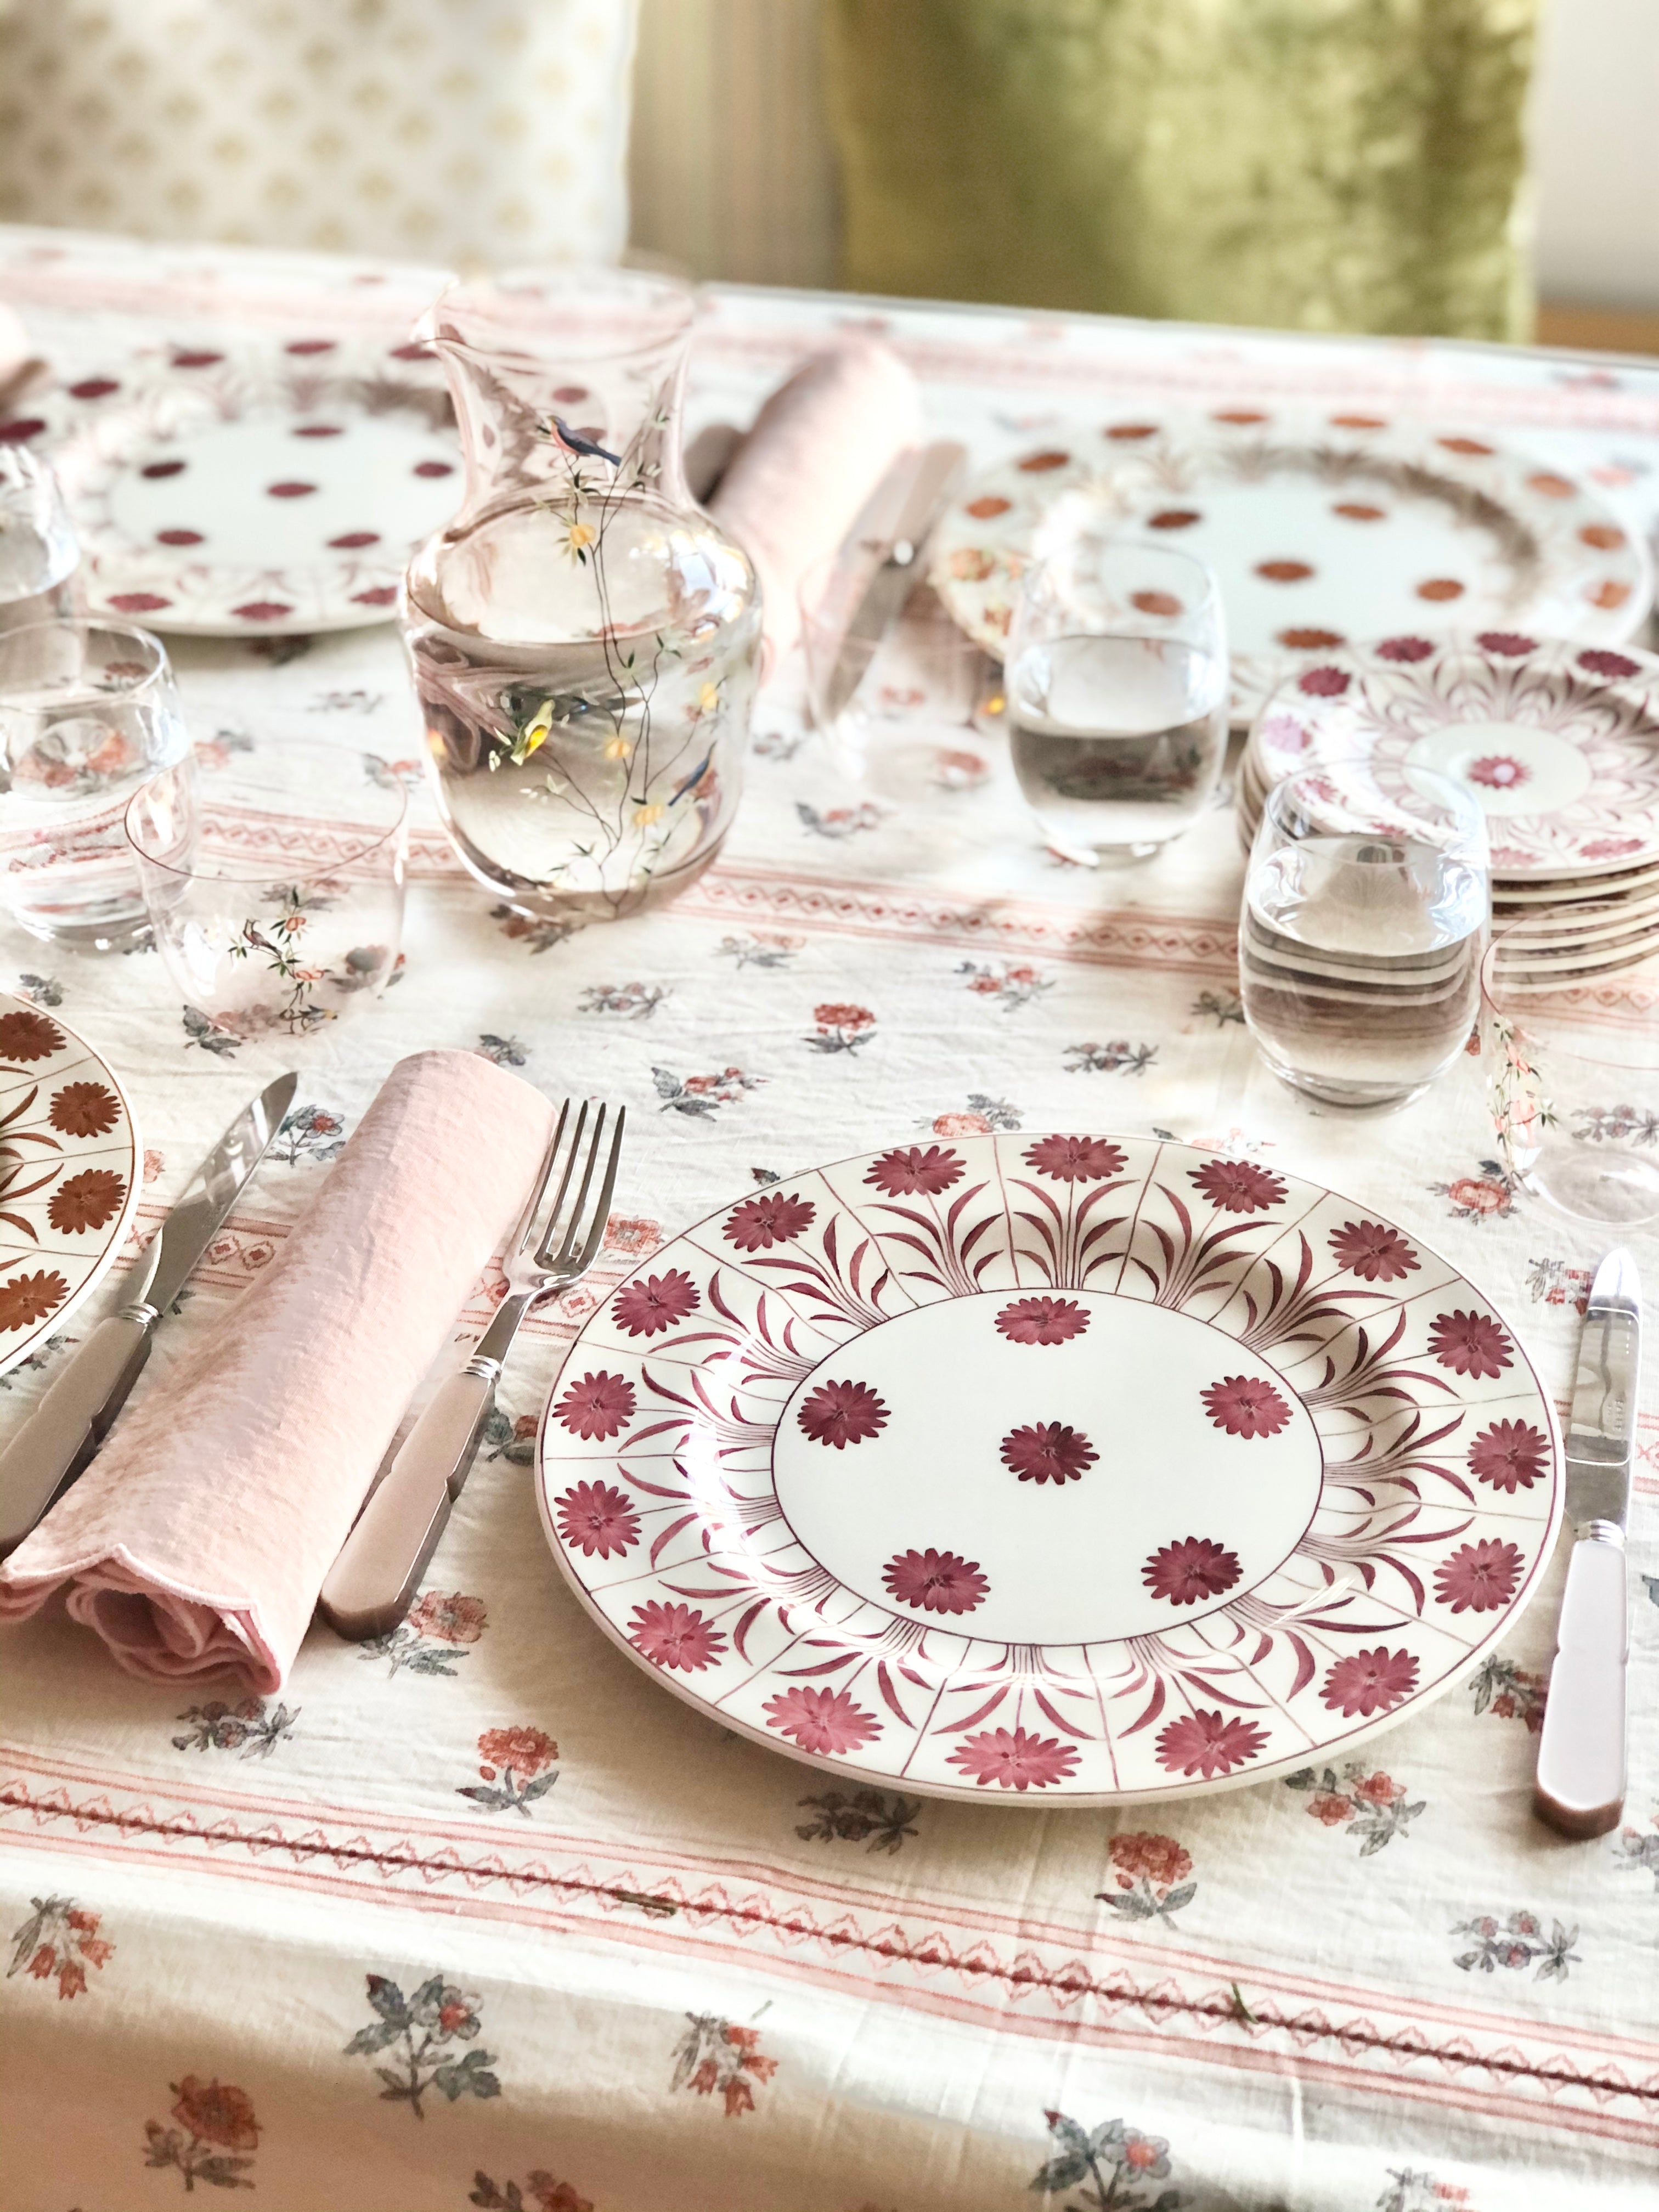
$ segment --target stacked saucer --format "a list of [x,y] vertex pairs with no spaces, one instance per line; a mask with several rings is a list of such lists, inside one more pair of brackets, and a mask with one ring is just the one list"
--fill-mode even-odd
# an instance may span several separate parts
[[1483,804],[1492,844],[1493,922],[1524,932],[1509,941],[1531,976],[1567,982],[1632,965],[1659,950],[1659,656],[1492,630],[1444,641],[1405,635],[1335,653],[1290,681],[1268,703],[1249,733],[1237,781],[1239,834],[1249,848],[1270,788],[1285,775],[1340,760],[1365,762],[1381,794],[1405,797],[1413,769],[1427,769],[1464,781]]

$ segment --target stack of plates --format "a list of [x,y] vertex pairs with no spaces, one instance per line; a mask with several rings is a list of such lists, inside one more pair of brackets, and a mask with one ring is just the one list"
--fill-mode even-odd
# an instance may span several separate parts
[[1490,629],[1474,637],[1437,641],[1407,634],[1333,653],[1291,680],[1268,703],[1250,732],[1237,780],[1238,830],[1248,849],[1270,787],[1285,775],[1340,760],[1364,760],[1381,795],[1396,801],[1409,797],[1409,770],[1425,768],[1460,779],[1477,795],[1489,819],[1495,925],[1522,927],[1528,975],[1568,981],[1634,964],[1659,949],[1659,656]]

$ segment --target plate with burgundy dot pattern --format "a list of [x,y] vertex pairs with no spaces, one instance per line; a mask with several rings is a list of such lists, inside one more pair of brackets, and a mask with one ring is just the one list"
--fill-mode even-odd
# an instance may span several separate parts
[[402,572],[412,550],[454,513],[464,478],[448,397],[424,349],[316,337],[232,352],[175,349],[163,368],[82,380],[68,434],[52,454],[81,544],[88,611],[185,635],[259,636],[351,629],[392,618]]
[[131,1222],[142,1180],[142,1155],[130,1103],[108,1066],[47,1006],[0,992],[0,1375],[40,1353],[115,1265]]
[[538,1435],[538,1496],[554,1555],[596,1621],[641,1666],[727,1728],[854,1780],[982,1802],[1113,1804],[1243,1784],[1337,1757],[1453,1686],[1514,1623],[1546,1564],[1560,1514],[1559,1443],[1551,1405],[1515,1334],[1486,1296],[1415,1236],[1366,1207],[1273,1168],[1148,1138],[1017,1133],[898,1146],[782,1181],[709,1217],[652,1255],[589,1317],[552,1389]]
[[1652,566],[1644,544],[1594,491],[1492,434],[1351,409],[1334,412],[1266,404],[1227,404],[1211,410],[1123,408],[1007,459],[968,484],[939,526],[933,540],[932,581],[956,620],[987,650],[1002,654],[1024,567],[1041,550],[1049,511],[1065,496],[1070,529],[1084,495],[1103,533],[1181,548],[1210,562],[1219,578],[1232,656],[1234,720],[1245,721],[1288,673],[1346,643],[1397,633],[1526,628],[1595,645],[1615,645],[1637,634],[1652,599]]

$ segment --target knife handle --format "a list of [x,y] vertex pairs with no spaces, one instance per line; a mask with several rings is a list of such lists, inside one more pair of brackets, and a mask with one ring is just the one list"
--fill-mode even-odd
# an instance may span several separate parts
[[428,1404],[349,1534],[322,1587],[318,1605],[325,1620],[343,1639],[363,1642],[392,1633],[409,1609],[472,1462],[494,1402],[498,1362],[477,1359],[447,1376]]
[[46,1391],[37,1407],[0,1454],[0,1559],[15,1550],[56,1500],[89,1462],[125,1401],[149,1356],[152,1336],[148,1324],[123,1311],[100,1322]]
[[1621,1818],[1626,1790],[1626,1715],[1628,1642],[1626,1568],[1622,1540],[1612,1524],[1591,1524],[1592,1532],[1580,1536],[1571,1550],[1558,1632],[1557,1653],[1549,1679],[1537,1766],[1534,1808],[1540,1818],[1568,1837],[1588,1839],[1610,1832]]

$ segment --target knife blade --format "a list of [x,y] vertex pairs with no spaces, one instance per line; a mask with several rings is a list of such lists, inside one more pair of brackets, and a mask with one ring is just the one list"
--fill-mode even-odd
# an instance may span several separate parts
[[885,539],[885,551],[848,619],[824,696],[825,718],[832,722],[847,706],[868,668],[874,650],[898,617],[921,572],[927,541],[962,477],[968,459],[964,446],[939,441],[904,462],[910,478]]
[[1621,1817],[1626,1788],[1626,1721],[1628,1612],[1625,1539],[1630,1504],[1642,1335],[1642,1297],[1635,1262],[1621,1248],[1605,1256],[1591,1282],[1565,1442],[1566,1513],[1574,1534],[1540,1742],[1534,1802],[1539,1817],[1570,1838],[1592,1838],[1609,1832]]
[[183,1198],[128,1273],[122,1307],[95,1327],[45,1394],[34,1411],[0,1454],[0,1559],[10,1553],[93,1458],[148,1360],[154,1328],[178,1296],[193,1267],[264,1158],[295,1096],[298,1073],[290,1071],[273,1081],[237,1115],[202,1164]]

